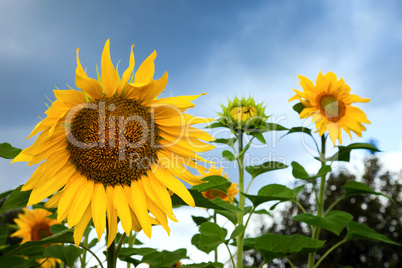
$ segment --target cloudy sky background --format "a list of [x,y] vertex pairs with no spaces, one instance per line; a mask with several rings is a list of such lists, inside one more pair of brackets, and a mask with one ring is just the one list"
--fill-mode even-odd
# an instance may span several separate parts
[[[67,89],[66,83],[75,88],[76,49],[80,46],[80,59],[91,77],[95,77],[95,65],[100,66],[101,53],[106,40],[111,39],[111,60],[123,70],[127,67],[131,45],[135,44],[134,52],[137,66],[154,50],[158,51],[155,78],[159,78],[166,70],[170,74],[166,92],[175,96],[208,93],[195,101],[196,107],[189,113],[200,116],[215,117],[221,106],[235,96],[252,96],[267,106],[266,112],[272,115],[271,120],[288,127],[300,125],[309,126],[309,120],[300,120],[288,100],[294,95],[292,89],[299,89],[297,74],[305,75],[314,81],[319,71],[333,71],[350,85],[354,94],[371,99],[370,103],[360,105],[371,122],[362,138],[353,137],[353,142],[365,142],[374,138],[383,152],[379,154],[386,168],[398,172],[402,166],[402,126],[401,122],[402,110],[402,3],[396,0],[383,2],[362,0],[358,1],[170,1],[155,0],[145,1],[70,1],[28,0],[10,1],[0,0],[0,142],[8,142],[23,149],[35,141],[24,139],[44,115],[46,95],[54,101],[53,88]],[[302,142],[302,136],[294,134],[278,141],[280,135],[267,135],[268,146],[250,152],[259,159],[283,161],[288,164],[296,160],[315,172],[308,148],[312,142]],[[0,163],[0,192],[14,188],[26,181],[35,169],[20,163],[9,166],[9,161],[3,159]],[[172,223],[172,233],[169,238],[163,232],[155,231],[164,241],[186,247],[189,243],[174,243],[182,240],[182,234],[195,232],[197,228],[190,221],[187,210],[178,210],[177,216],[184,215],[179,224]],[[254,192],[267,183],[293,184],[290,169],[258,178],[250,192]],[[352,155],[355,162],[347,167],[361,172],[361,160],[366,152],[357,152]],[[236,181],[236,170],[225,162],[229,175]],[[220,157],[221,148],[204,155],[208,158]],[[159,241],[142,239],[151,245],[165,247]],[[344,135],[344,145],[352,141]],[[192,210],[193,215],[202,212]]]

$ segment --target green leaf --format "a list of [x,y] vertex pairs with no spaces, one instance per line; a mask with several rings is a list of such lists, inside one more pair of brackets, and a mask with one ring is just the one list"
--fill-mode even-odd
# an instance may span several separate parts
[[144,247],[145,248],[121,248],[119,255],[119,256],[124,257],[126,257],[134,255],[138,255],[142,256],[147,255],[153,253],[157,251],[157,249]]
[[68,228],[62,224],[55,224],[51,226],[50,225],[50,230],[52,234],[56,234],[62,231],[64,231],[68,230]]
[[80,253],[77,247],[76,247],[72,245],[65,246],[59,245],[51,245],[46,247],[44,253],[44,257],[52,257],[57,258],[61,260],[71,267],[73,266],[75,261],[78,257]]
[[262,214],[272,216],[271,213],[270,213],[265,209],[260,209],[262,210],[258,210],[254,211],[254,214]]
[[328,161],[344,161],[349,162],[350,160],[350,154],[352,150],[359,149],[364,149],[369,150],[372,152],[379,152],[380,150],[371,144],[367,143],[354,143],[347,146],[338,146],[338,152],[331,157],[325,160]]
[[255,242],[255,246],[262,256],[264,257],[265,261],[270,261],[276,258],[284,257],[291,254],[300,253],[313,252],[321,248],[325,241],[315,240],[298,234],[290,236],[282,235],[277,235],[269,233],[264,235],[257,238]]
[[199,228],[200,236],[199,245],[203,247],[213,248],[214,249],[220,245],[220,244],[225,242],[225,238],[227,234],[227,230],[219,226],[218,224],[210,222],[204,222]]
[[237,139],[238,138],[233,137],[233,138],[226,139],[222,138],[216,139],[213,141],[212,142],[216,143],[225,144],[231,146],[232,146],[236,143]]
[[209,262],[207,263],[203,263],[191,264],[183,265],[180,267],[197,268],[222,268],[224,267],[222,263],[213,263]]
[[232,152],[228,151],[229,150],[224,150],[222,153],[222,157],[229,161],[234,161],[236,159]]
[[385,236],[375,231],[369,227],[367,226],[354,221],[352,221],[348,224],[347,229],[348,232],[345,239],[347,240],[364,239],[376,240],[390,244],[396,245],[400,246],[401,245],[391,240]]
[[205,127],[206,128],[214,128],[223,127],[227,127],[219,122],[215,122],[211,124],[210,125]]
[[209,221],[209,218],[194,216],[192,216],[193,221],[195,222],[197,226],[198,226],[205,222]]
[[311,180],[318,177],[321,177],[332,171],[332,170],[331,166],[327,165],[322,166],[318,172],[315,176],[310,176],[304,168],[303,166],[302,166],[298,163],[294,161],[291,164],[293,169],[292,170],[292,174],[295,178],[300,179],[307,180]]
[[10,195],[13,191],[14,190],[9,190],[0,194],[0,200]]
[[342,230],[352,221],[353,217],[351,214],[341,211],[330,211],[325,217],[321,217],[309,214],[302,214],[294,216],[293,220],[306,223],[310,225],[317,226],[323,229],[330,231],[339,236]]
[[196,234],[192,237],[191,241],[192,245],[196,246],[199,250],[204,252],[208,254],[210,252],[216,248],[217,247],[207,246],[200,246],[200,240],[201,234]]
[[292,174],[295,178],[302,179],[310,179],[311,177],[304,168],[303,166],[302,166],[298,163],[294,161],[291,163],[292,169]]
[[265,129],[264,127],[263,132],[270,131],[282,131],[287,130],[289,129],[281,125],[274,123],[266,123],[265,125]]
[[23,268],[38,267],[39,265],[40,264],[33,260],[28,260],[21,257],[13,256],[5,256],[7,257],[2,256],[1,258],[0,256],[0,267],[6,267],[19,268]]
[[145,255],[142,259],[142,263],[148,263],[152,268],[157,267],[171,267],[176,263],[182,259],[187,259],[187,250],[182,248],[174,251],[169,251],[163,250],[162,252],[156,251],[152,253]]
[[37,247],[44,249],[42,246],[45,245],[57,243],[67,243],[74,244],[73,235],[73,230],[69,229],[67,229],[51,236],[45,238],[39,241],[29,241],[10,251],[5,254],[5,256],[18,255],[26,255],[27,251]]
[[[197,190],[192,190],[190,189],[189,191],[193,198],[194,198],[195,204],[198,207],[209,208],[213,209],[224,210],[234,212],[241,212],[241,210],[237,207],[218,198],[211,200],[208,199],[203,196],[202,193]],[[187,205],[181,198],[176,195],[174,195],[170,198],[172,199],[172,204],[175,206]]]
[[230,187],[232,183],[228,181],[225,177],[217,175],[211,175],[213,176],[208,176],[203,178],[202,181],[205,181],[206,183],[201,184],[193,186],[192,189],[195,190],[202,192],[212,189],[220,190],[221,191],[225,193],[226,193],[228,188]]
[[263,135],[259,132],[254,132],[256,133],[251,133],[252,136],[258,139],[261,143],[266,144],[266,141]]
[[293,133],[304,133],[309,135],[312,136],[312,130],[308,128],[301,126],[299,127],[294,127],[289,130],[287,134],[284,135],[287,135]]
[[251,175],[253,179],[258,176],[266,172],[272,171],[275,170],[287,168],[288,166],[280,162],[273,161],[269,161],[259,165],[249,166],[245,167],[246,171]]
[[8,159],[14,159],[22,150],[18,148],[16,148],[12,146],[8,143],[0,143],[0,157]]
[[294,194],[295,198],[296,199],[300,192],[305,188],[305,184],[298,186],[293,189]]
[[392,199],[391,198],[381,193],[375,191],[368,186],[366,184],[354,181],[348,181],[342,186],[341,187],[345,189],[345,196],[348,196],[360,194],[369,194],[380,195],[389,198],[391,201]]
[[236,226],[232,233],[230,237],[230,239],[234,239],[243,232],[244,228],[244,227],[241,223],[240,225]]
[[277,200],[282,202],[287,201],[295,200],[296,196],[293,190],[288,188],[285,186],[277,184],[271,184],[266,186],[265,186],[260,189],[257,196],[241,193],[245,196],[253,203],[254,207],[256,207],[261,204],[266,202],[271,201]]
[[215,210],[216,213],[221,215],[228,219],[230,221],[235,225],[236,225],[238,221],[237,217],[237,213],[228,211],[226,210]]
[[0,246],[3,246],[4,245],[6,241],[8,236],[9,228],[5,226],[4,227],[0,227]]
[[293,106],[293,110],[297,112],[299,115],[305,107],[300,101],[299,103],[298,103]]
[[21,191],[22,185],[21,185],[15,189],[8,197],[4,203],[0,210],[0,214],[4,213],[5,211],[13,209],[17,209],[26,207],[31,191]]

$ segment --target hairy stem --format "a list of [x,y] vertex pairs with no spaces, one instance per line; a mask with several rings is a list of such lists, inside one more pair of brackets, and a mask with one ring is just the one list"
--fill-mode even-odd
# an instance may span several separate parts
[[[242,211],[244,210],[245,200],[245,196],[242,195],[241,192],[244,192],[244,153],[242,153],[243,149],[243,134],[241,131],[238,136],[238,151],[239,153],[237,161],[238,161],[239,177],[239,207]],[[241,268],[242,267],[243,255],[243,248],[244,232],[243,232],[238,236],[237,237],[237,268]],[[243,218],[244,214],[245,213],[241,212],[237,214],[238,220],[238,225],[243,224]]]

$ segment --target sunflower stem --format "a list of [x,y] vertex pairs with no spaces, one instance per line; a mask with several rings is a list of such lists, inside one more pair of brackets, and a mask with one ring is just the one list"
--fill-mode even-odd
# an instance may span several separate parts
[[[237,159],[239,172],[239,207],[243,212],[244,208],[245,202],[245,197],[240,193],[244,192],[244,154],[246,153],[242,153],[243,149],[243,132],[240,131],[238,137],[238,150],[239,154]],[[241,234],[237,236],[237,268],[241,268],[243,263],[243,248],[244,232],[241,233]],[[237,214],[238,221],[238,225],[243,224],[243,216],[245,215],[241,212]]]
[[[86,257],[87,251],[85,250],[83,250],[82,257],[80,260],[81,262],[81,267],[84,268],[85,268],[86,264]],[[86,233],[84,237],[84,246],[87,247],[88,245],[88,235],[90,234]]]
[[[218,262],[218,249],[216,249],[218,248],[214,249],[214,262]],[[213,219],[214,223],[218,224],[217,223],[217,216],[215,211],[214,209],[213,215]]]
[[[316,200],[317,206],[317,215],[318,217],[322,217],[324,208],[325,185],[326,179],[326,174],[324,174],[321,178],[320,188],[319,193],[318,200]],[[322,137],[321,135],[321,153],[320,155],[321,167],[325,166],[326,162],[325,159],[326,147],[326,138],[324,134]],[[310,252],[308,258],[308,268],[312,268],[314,267],[315,259],[316,252]],[[312,238],[315,239],[319,239],[320,229],[319,227],[315,227],[312,233]]]
[[[116,268],[115,255],[115,248],[116,250],[115,242],[115,238],[113,241],[107,249],[107,268]],[[109,234],[108,224],[107,226],[107,234],[109,237],[110,233]]]

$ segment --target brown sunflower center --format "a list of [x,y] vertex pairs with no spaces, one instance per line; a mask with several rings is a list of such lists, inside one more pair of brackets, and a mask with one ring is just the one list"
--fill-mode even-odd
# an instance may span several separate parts
[[135,101],[119,98],[121,97],[103,97],[103,98],[78,108],[73,117],[70,124],[71,131],[68,136],[70,156],[70,159],[79,171],[90,180],[107,185],[115,186],[117,184],[126,185],[130,185],[132,180],[137,180],[148,171],[156,160],[157,156],[157,142],[159,138],[151,114],[146,107]]
[[345,107],[344,103],[333,96],[329,95],[322,95],[318,97],[321,112],[328,120],[333,122],[337,122],[344,116],[345,112]]
[[38,241],[47,237],[51,236],[53,234],[50,232],[50,228],[48,224],[44,223],[40,223],[32,227],[31,232],[31,240],[34,241]]

